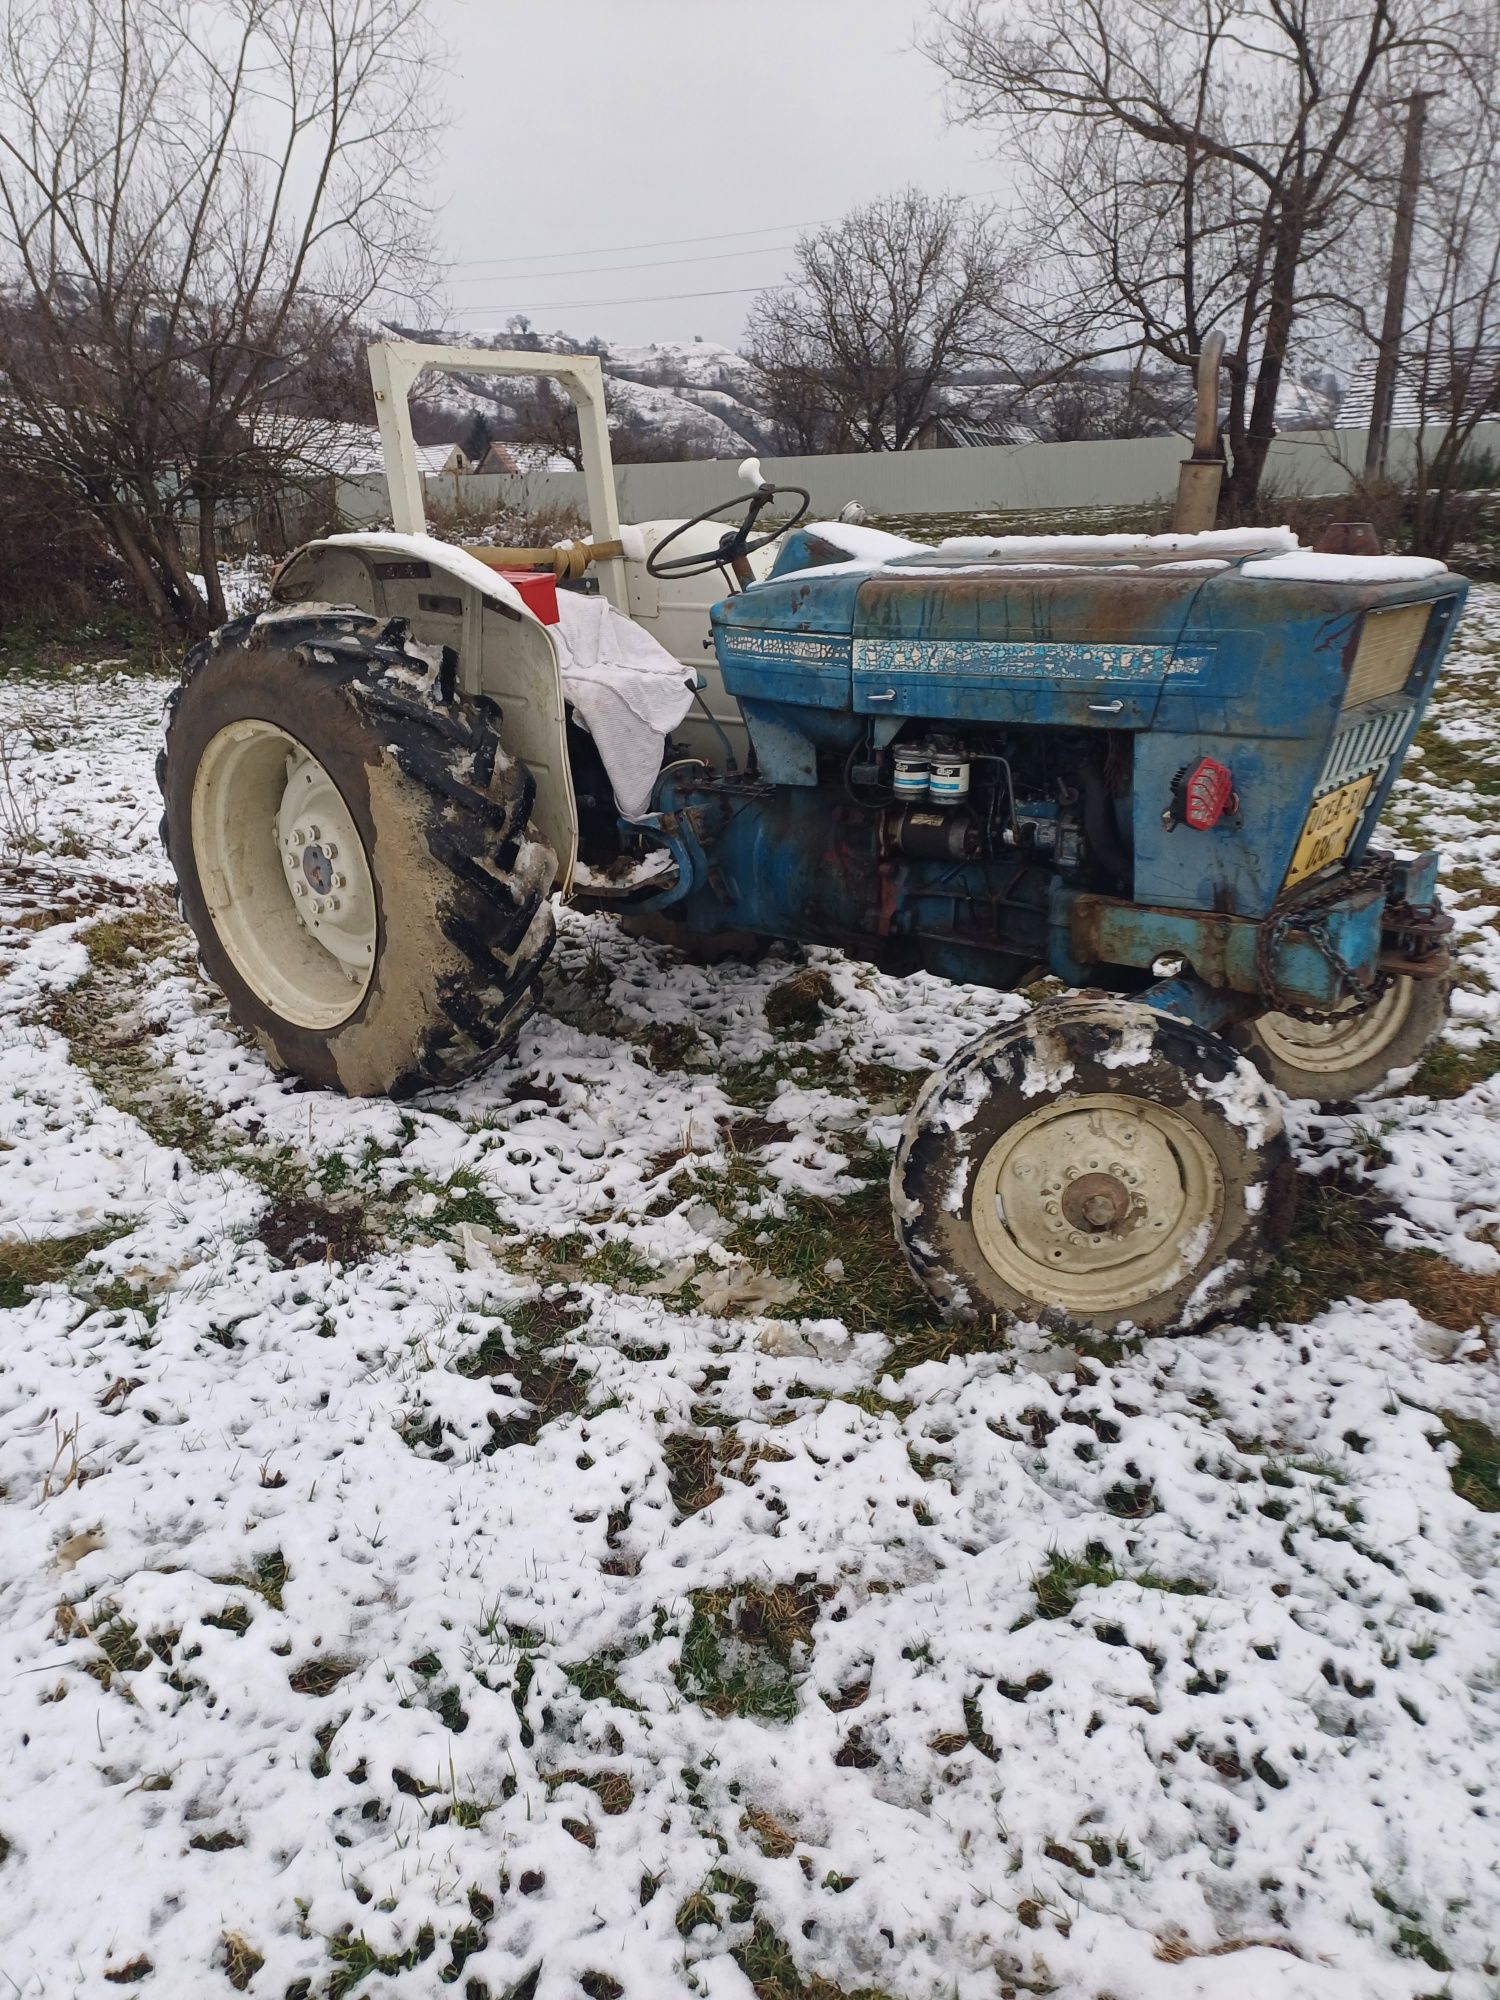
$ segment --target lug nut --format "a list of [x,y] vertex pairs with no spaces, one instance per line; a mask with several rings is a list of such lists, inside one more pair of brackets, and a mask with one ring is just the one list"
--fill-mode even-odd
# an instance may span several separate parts
[[330,841],[325,844],[325,852],[329,859],[333,859],[337,857],[339,851],[336,843]]
[[333,876],[333,886],[337,888],[341,889],[347,886],[347,877],[342,873],[335,873]]
[[294,884],[295,893],[300,897],[305,897],[308,892],[306,883],[302,881],[296,881]]
[[331,911],[338,911],[341,906],[340,897],[334,896],[328,900],[328,906]]
[[306,844],[306,837],[304,832],[300,827],[294,830],[292,838],[294,844],[300,847]]
[[318,841],[320,836],[318,826],[314,824],[309,827],[309,840],[314,843]]

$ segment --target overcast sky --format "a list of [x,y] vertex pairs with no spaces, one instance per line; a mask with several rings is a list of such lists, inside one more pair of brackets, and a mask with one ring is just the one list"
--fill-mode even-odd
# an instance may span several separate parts
[[451,325],[477,331],[501,327],[512,311],[524,311],[538,327],[622,341],[705,338],[737,344],[752,291],[785,275],[797,231],[910,181],[931,191],[993,194],[1007,178],[980,135],[945,124],[937,69],[912,46],[927,10],[915,0],[459,0],[431,0],[433,20],[452,53],[445,91],[451,110],[436,193],[438,250],[452,265],[447,291]]

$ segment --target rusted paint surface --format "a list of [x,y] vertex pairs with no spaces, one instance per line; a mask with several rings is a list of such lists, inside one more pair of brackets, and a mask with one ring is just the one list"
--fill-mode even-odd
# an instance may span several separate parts
[[[1071,903],[1071,937],[1075,957],[1083,962],[1148,969],[1159,959],[1181,957],[1205,985],[1254,995],[1263,991],[1257,967],[1257,943],[1262,926],[1256,920],[1208,912],[1195,913],[1082,894]],[[1376,973],[1385,900],[1379,890],[1365,890],[1325,913],[1326,937],[1338,960],[1359,980],[1367,983]],[[1330,1006],[1347,996],[1337,969],[1302,931],[1288,930],[1276,949],[1273,964],[1278,990],[1311,1006]]]

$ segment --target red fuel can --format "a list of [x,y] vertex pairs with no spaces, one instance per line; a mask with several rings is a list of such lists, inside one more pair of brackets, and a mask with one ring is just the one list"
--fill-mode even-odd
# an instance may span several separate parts
[[516,589],[528,607],[543,624],[555,624],[559,622],[556,579],[552,572],[532,569],[501,569],[496,572]]

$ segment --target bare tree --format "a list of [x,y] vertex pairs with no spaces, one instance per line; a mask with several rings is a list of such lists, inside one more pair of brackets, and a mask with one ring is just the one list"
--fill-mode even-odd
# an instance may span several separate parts
[[1108,371],[1081,366],[1038,389],[1026,405],[1040,416],[1045,435],[1056,441],[1133,438],[1168,434],[1191,424],[1193,407],[1190,386],[1185,377],[1149,370],[1138,364],[1126,370]]
[[951,80],[957,116],[994,127],[1026,172],[1025,202],[1052,251],[1053,322],[1065,347],[1098,355],[1137,344],[1186,369],[1212,328],[1227,333],[1229,475],[1222,504],[1230,516],[1252,512],[1274,432],[1277,399],[1298,339],[1312,335],[1333,309],[1325,267],[1340,239],[1359,223],[1362,203],[1388,167],[1394,129],[1389,99],[1462,47],[1467,0],[1005,0],[951,0],[930,49]]
[[[1395,384],[1399,410],[1417,426],[1407,503],[1409,543],[1419,553],[1447,556],[1476,511],[1471,489],[1481,474],[1486,485],[1500,484],[1495,467],[1475,464],[1479,424],[1500,412],[1500,113],[1496,85],[1500,70],[1500,17],[1492,11],[1474,18],[1462,62],[1450,66],[1441,88],[1428,101],[1414,208],[1405,308],[1398,345]],[[1352,327],[1365,353],[1384,333],[1380,309],[1395,222],[1396,191],[1392,188],[1371,216],[1372,226],[1350,234],[1340,251],[1341,290]]]
[[898,450],[908,446],[944,384],[967,362],[995,355],[1007,291],[1019,279],[1019,253],[990,213],[954,197],[932,196],[910,187],[852,212],[840,222],[800,237],[792,284],[758,294],[749,311],[751,355],[761,373],[766,401],[788,448]]
[[121,560],[154,616],[194,633],[226,615],[217,562],[222,516],[284,482],[319,454],[317,398],[332,355],[355,348],[362,313],[414,277],[423,249],[423,213],[415,198],[431,121],[426,86],[430,57],[420,0],[0,0],[0,458],[68,492]]

